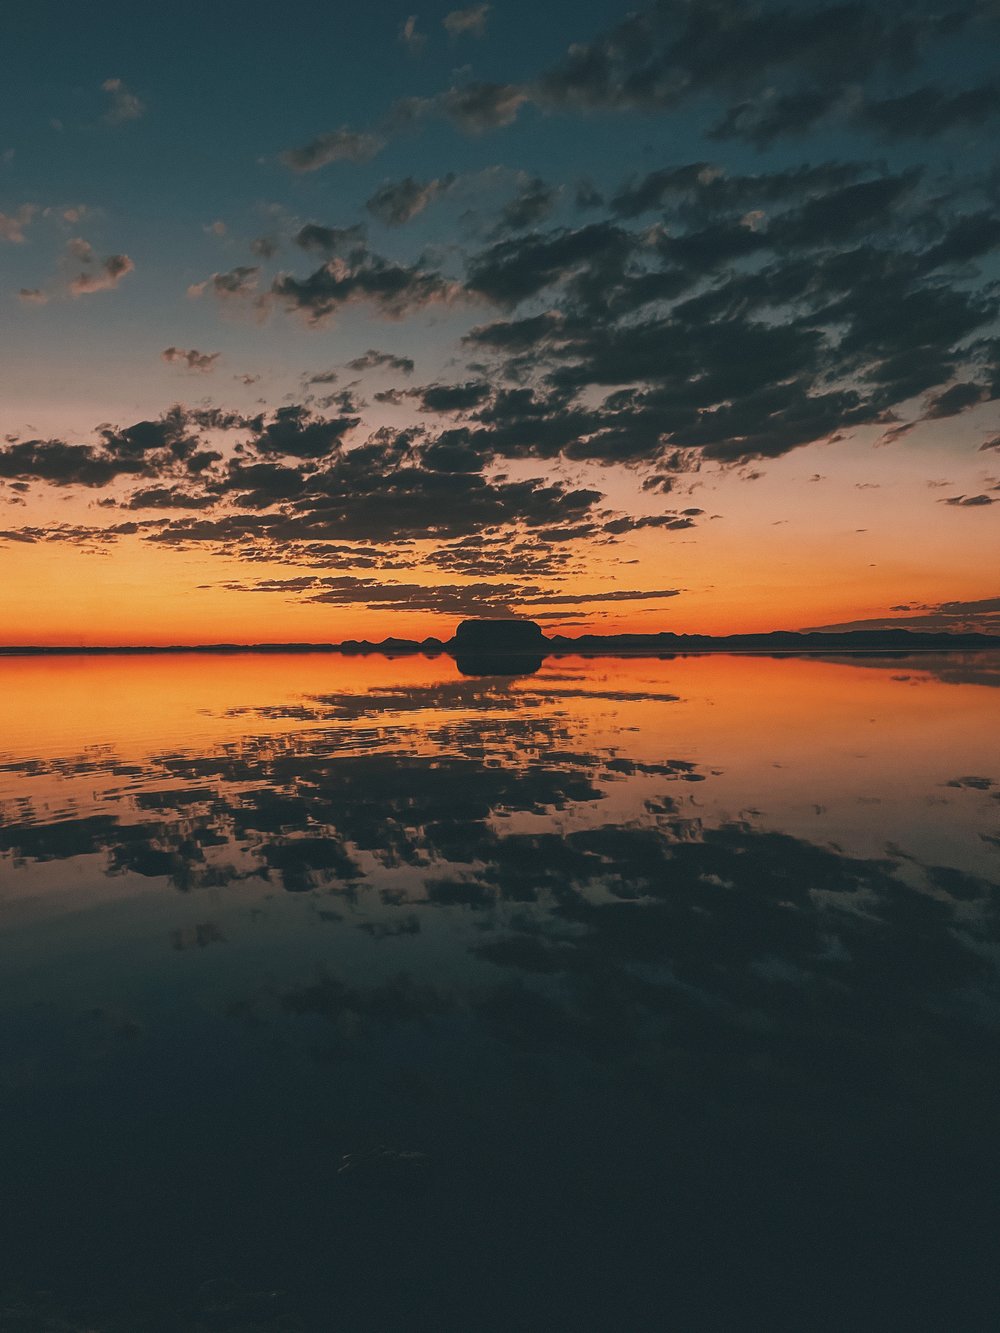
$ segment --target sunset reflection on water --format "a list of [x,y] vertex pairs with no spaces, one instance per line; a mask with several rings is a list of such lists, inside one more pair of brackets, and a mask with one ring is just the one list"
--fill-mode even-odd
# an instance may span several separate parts
[[[996,971],[1000,861],[1000,673],[989,655],[832,660],[711,656],[666,659],[552,658],[526,676],[462,676],[450,658],[318,655],[0,660],[0,911],[4,964],[0,1045],[8,1282],[51,1292],[105,1328],[608,1328],[663,1328],[666,1301],[682,1327],[838,1327],[911,1308],[940,1315],[989,1296],[982,1246],[995,1217]],[[834,1269],[878,1255],[879,1277],[845,1294]],[[219,1281],[232,1294],[233,1324],[205,1313]],[[384,1282],[359,1277],[373,1245],[384,1250]]]

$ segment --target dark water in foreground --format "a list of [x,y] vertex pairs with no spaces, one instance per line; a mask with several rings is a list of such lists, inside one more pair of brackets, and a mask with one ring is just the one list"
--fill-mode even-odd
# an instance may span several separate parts
[[840,662],[714,657],[674,660],[552,660],[528,678],[462,679],[450,659],[241,658],[0,661],[0,1330],[83,1330],[730,1330],[985,1329],[997,1326],[1000,1201],[1000,987],[1000,661],[979,657]]

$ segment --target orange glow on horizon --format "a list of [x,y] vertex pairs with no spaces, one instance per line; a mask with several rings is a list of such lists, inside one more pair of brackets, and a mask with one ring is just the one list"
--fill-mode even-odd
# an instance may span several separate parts
[[[574,543],[567,572],[523,577],[452,575],[429,561],[438,544],[424,540],[400,549],[386,569],[355,565],[349,556],[321,567],[282,562],[278,550],[270,561],[246,560],[193,544],[183,548],[127,535],[114,542],[80,539],[7,540],[0,548],[4,576],[0,590],[0,644],[7,646],[154,646],[281,642],[325,643],[353,639],[450,637],[461,618],[484,613],[483,606],[445,612],[421,609],[422,594],[400,596],[406,609],[389,609],[377,600],[336,605],[311,601],[316,592],[231,591],[222,585],[305,578],[357,578],[385,587],[410,584],[421,589],[527,583],[537,588],[543,600],[509,599],[510,612],[538,620],[547,634],[688,632],[717,635],[792,630],[886,616],[896,606],[994,597],[997,589],[986,551],[998,548],[998,506],[962,511],[941,506],[924,481],[908,476],[908,460],[852,445],[824,460],[824,484],[812,484],[804,458],[793,455],[770,463],[766,476],[749,484],[731,472],[693,481],[683,501],[669,496],[670,505],[695,504],[705,512],[693,528],[680,532],[640,529],[612,543]],[[48,488],[31,497],[31,521],[38,533],[69,527],[95,528],[108,521],[94,501]],[[598,480],[617,510],[648,509],[652,502],[638,491],[634,478],[606,471]],[[678,589],[673,597],[615,601],[616,592]],[[25,521],[26,510],[7,503],[2,525],[12,530]],[[856,490],[859,459],[879,481],[871,490]]]

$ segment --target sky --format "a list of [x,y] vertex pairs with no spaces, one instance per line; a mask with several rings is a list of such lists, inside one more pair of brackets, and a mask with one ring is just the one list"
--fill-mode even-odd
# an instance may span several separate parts
[[52,646],[448,637],[464,616],[528,615],[551,633],[738,632],[856,626],[1000,630],[1000,4],[995,0],[894,4],[675,1],[634,10],[603,2],[287,6],[106,3],[90,11],[43,2],[5,6],[6,65],[0,120],[0,643]]

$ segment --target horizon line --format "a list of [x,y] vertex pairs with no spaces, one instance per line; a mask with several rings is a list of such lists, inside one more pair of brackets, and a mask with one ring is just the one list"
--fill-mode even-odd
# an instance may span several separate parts
[[[338,641],[283,641],[146,644],[0,644],[0,656],[145,655],[195,653],[298,653],[321,652],[359,655],[378,652],[457,656],[451,647],[457,640],[428,636],[421,640],[389,636],[379,641],[351,638]],[[803,640],[814,643],[819,640],[877,646],[879,640],[899,639],[900,635],[935,648],[950,641],[976,641],[968,645],[1000,649],[1000,635],[981,631],[960,631],[925,629],[908,629],[902,625],[893,628],[838,630],[776,630],[722,635],[668,631],[603,634],[588,633],[572,637],[560,634],[543,638],[538,647],[561,649],[563,645],[607,644],[621,648],[632,644],[631,652],[656,651],[656,640],[725,644],[765,644],[769,641]],[[531,655],[532,647],[501,649],[502,655]]]

